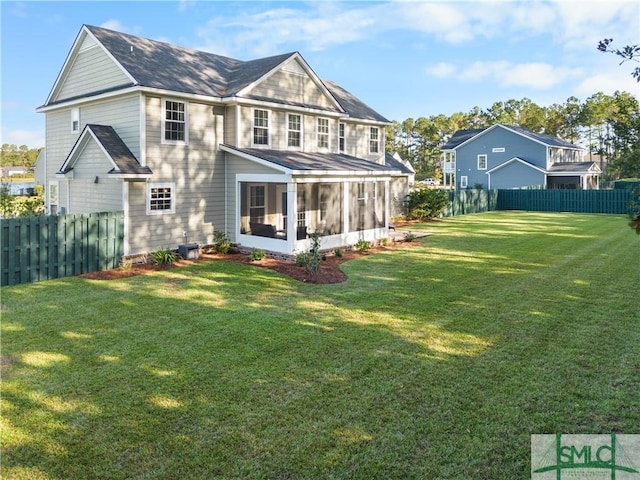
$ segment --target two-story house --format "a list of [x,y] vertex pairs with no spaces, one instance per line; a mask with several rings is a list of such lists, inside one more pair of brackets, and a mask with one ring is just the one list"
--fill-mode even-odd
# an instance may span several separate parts
[[232,241],[243,246],[290,254],[308,249],[310,232],[321,233],[321,249],[351,245],[362,239],[372,241],[387,237],[390,218],[400,212],[411,172],[385,160],[385,128],[389,121],[337,84],[321,80],[298,52],[247,61],[243,61],[87,25],[80,31],[44,105],[37,109],[46,115],[46,205],[49,213],[82,213],[104,211],[125,211],[125,255],[134,255],[189,242],[211,244],[215,232],[224,232]]
[[595,162],[583,162],[582,148],[553,136],[537,133],[519,127],[496,124],[486,129],[458,130],[442,148],[445,179],[454,174],[456,189],[480,187],[487,189],[505,189],[535,187],[539,188],[582,189],[591,189],[598,188],[601,170]]

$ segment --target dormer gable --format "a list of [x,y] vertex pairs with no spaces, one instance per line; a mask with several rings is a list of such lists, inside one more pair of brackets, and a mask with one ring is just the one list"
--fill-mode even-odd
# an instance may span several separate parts
[[316,108],[342,113],[346,112],[330,91],[298,52],[289,55],[286,59],[269,70],[237,92],[237,97],[241,97],[307,107]]

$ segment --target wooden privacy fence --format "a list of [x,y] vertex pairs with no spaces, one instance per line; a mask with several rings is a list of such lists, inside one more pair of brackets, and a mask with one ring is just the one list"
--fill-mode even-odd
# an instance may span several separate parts
[[631,190],[625,189],[603,190],[556,190],[498,190],[496,210],[519,210],[553,212],[602,213],[613,214],[626,214],[629,210],[629,202],[632,196]]
[[124,212],[107,212],[101,213],[30,217],[0,220],[1,270],[0,285],[11,285],[76,275],[116,267],[124,253]]
[[632,193],[630,189],[603,190],[473,190],[448,191],[450,204],[443,213],[443,217],[484,212],[494,210],[514,210],[558,212],[625,214],[629,212],[629,203],[632,198]]

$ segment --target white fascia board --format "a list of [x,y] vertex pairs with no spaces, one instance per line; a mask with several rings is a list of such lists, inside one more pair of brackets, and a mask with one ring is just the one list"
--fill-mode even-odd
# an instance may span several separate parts
[[281,172],[284,174],[291,175],[293,171],[290,169],[273,163],[235,149],[227,147],[224,145],[220,145],[219,148],[222,151],[239,157],[270,168]]
[[97,101],[102,101],[121,96],[125,96],[136,92],[140,90],[140,87],[134,86],[121,89],[92,96],[83,96],[51,105],[46,105],[39,107],[35,110],[38,113],[44,113],[55,110]]
[[316,114],[327,117],[350,118],[346,112],[334,112],[322,109],[311,107],[306,107],[286,104],[273,101],[261,100],[246,98],[234,97],[232,103],[236,103],[241,106],[257,106],[273,110],[285,110],[290,113],[294,111],[303,113]]
[[109,177],[121,179],[126,180],[140,181],[147,180],[152,178],[153,174],[135,174],[131,173],[127,174],[124,174],[117,172],[107,174]]
[[294,181],[297,183],[318,183],[325,182],[330,179],[333,182],[360,182],[383,181],[390,181],[392,177],[388,175],[379,176],[369,175],[365,172],[346,172],[300,172],[294,176]]

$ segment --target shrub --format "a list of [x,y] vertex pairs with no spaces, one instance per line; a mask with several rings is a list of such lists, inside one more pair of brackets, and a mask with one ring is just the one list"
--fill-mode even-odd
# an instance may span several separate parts
[[367,251],[371,248],[371,243],[365,240],[359,240],[354,246],[355,249],[359,252],[363,253]]
[[449,204],[449,200],[447,192],[441,189],[419,189],[411,192],[408,197],[408,219],[423,220],[436,217],[444,211]]
[[160,249],[153,252],[152,257],[155,264],[161,266],[168,266],[174,263],[179,257],[177,252],[169,248],[163,248],[165,249]]
[[408,232],[404,234],[404,241],[407,242],[412,242],[416,240],[417,238],[417,236],[415,234]]
[[312,241],[312,244],[309,251],[298,254],[295,258],[296,265],[304,267],[310,275],[315,275],[319,271],[321,262],[324,256],[320,252],[320,235],[317,231],[309,235]]
[[214,241],[213,248],[217,253],[224,254],[228,253],[231,247],[231,242],[225,233],[220,231],[214,231]]
[[262,249],[254,249],[251,253],[250,258],[250,262],[259,261],[265,258],[266,254],[264,250]]
[[334,255],[337,257],[343,257],[344,253],[343,249],[341,248],[336,248],[334,251]]

